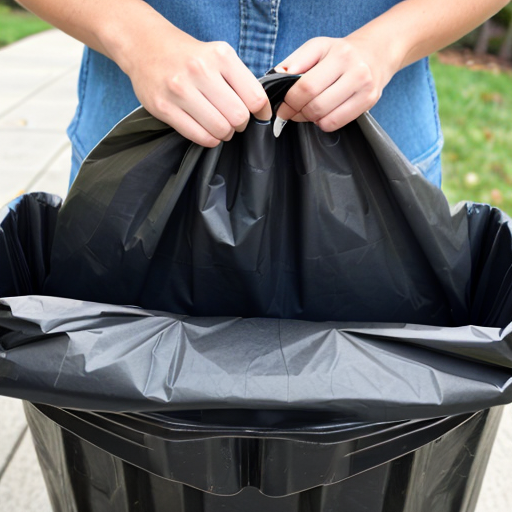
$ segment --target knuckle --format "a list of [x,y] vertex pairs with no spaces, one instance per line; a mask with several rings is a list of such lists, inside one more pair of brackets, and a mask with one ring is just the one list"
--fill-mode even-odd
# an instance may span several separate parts
[[367,87],[373,85],[374,81],[373,73],[368,65],[364,63],[360,63],[358,67],[357,73],[357,77],[359,81],[363,87]]
[[318,125],[321,130],[325,132],[331,132],[337,130],[339,127],[337,121],[332,117],[322,118],[318,123]]
[[302,114],[309,120],[315,122],[319,120],[321,118],[323,111],[322,107],[316,102],[312,101],[314,102],[310,102],[307,106],[302,109]]
[[222,140],[227,141],[231,140],[232,139],[235,132],[236,131],[232,128],[231,128],[226,136],[222,138]]
[[233,49],[227,42],[223,41],[216,41],[210,44],[213,52],[218,58],[223,59],[229,56],[233,55],[234,50]]
[[152,113],[158,118],[160,116],[164,115],[164,116],[168,113],[169,109],[169,106],[167,100],[163,97],[159,96],[154,98],[153,97],[151,108]]
[[212,148],[217,147],[220,143],[222,141],[210,135],[206,135],[198,137],[197,142],[200,145],[205,147]]
[[198,76],[205,75],[207,71],[207,66],[203,59],[198,57],[192,57],[187,63],[187,71],[193,76]]
[[249,113],[247,110],[243,111],[241,110],[237,110],[232,113],[231,118],[231,122],[232,126],[237,127],[246,124],[249,120]]
[[317,94],[317,87],[311,81],[305,80],[299,80],[296,85],[296,87],[298,91],[301,95],[310,96],[316,96]]
[[334,48],[333,50],[338,58],[342,58],[342,59],[346,58],[350,56],[353,50],[353,48],[351,44],[345,40],[341,39],[339,42]]
[[186,85],[186,81],[181,74],[177,74],[167,79],[167,87],[170,92],[174,95],[178,97],[185,97],[187,89]]
[[224,139],[230,135],[232,131],[233,128],[225,121],[218,121],[214,123],[213,128],[213,135],[217,137],[219,139]]
[[250,109],[253,112],[257,112],[264,108],[267,103],[268,99],[266,95],[261,95],[257,94],[259,95],[255,95],[253,99],[251,100]]
[[229,129],[223,129],[219,138],[220,139],[225,140],[230,140],[234,132],[234,130],[230,125]]
[[372,89],[368,95],[368,102],[371,108],[372,107],[379,101],[379,100],[381,96],[381,92],[378,89],[374,88],[375,89]]
[[299,112],[303,110],[304,103],[308,103],[307,102],[301,101],[300,96],[290,95],[292,96],[286,98],[286,103],[291,110],[295,112]]

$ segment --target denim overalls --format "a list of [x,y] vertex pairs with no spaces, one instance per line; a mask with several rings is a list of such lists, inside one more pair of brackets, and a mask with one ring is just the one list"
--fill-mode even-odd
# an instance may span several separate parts
[[[206,41],[224,40],[234,47],[246,65],[259,77],[309,39],[319,36],[344,37],[396,4],[397,0],[149,0],[150,4],[177,26],[199,40]],[[371,112],[404,153],[424,174],[430,181],[439,186],[441,179],[440,154],[442,143],[435,89],[426,58],[399,72],[386,87],[380,100]],[[127,76],[111,60],[85,47],[79,81],[79,104],[74,118],[68,129],[73,148],[72,180],[76,176],[80,163],[101,138],[122,118],[139,105]]]

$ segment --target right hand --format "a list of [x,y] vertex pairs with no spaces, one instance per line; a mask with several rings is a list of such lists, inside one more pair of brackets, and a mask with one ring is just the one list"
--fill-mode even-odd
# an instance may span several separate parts
[[200,42],[167,22],[167,26],[161,26],[129,50],[129,57],[123,58],[122,67],[130,77],[136,94],[142,105],[154,116],[170,125],[186,138],[203,146],[215,147],[222,141],[230,140],[235,131],[244,131],[252,112],[258,119],[267,120],[271,118],[272,112],[267,96],[262,86],[227,42]]

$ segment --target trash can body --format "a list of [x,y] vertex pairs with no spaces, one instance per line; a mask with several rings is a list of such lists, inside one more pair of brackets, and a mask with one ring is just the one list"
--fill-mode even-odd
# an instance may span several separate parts
[[[474,510],[486,466],[501,414],[501,407],[475,413],[431,420],[377,424],[345,424],[326,422],[298,423],[292,414],[290,422],[284,414],[276,427],[249,419],[250,426],[192,421],[188,412],[185,416],[101,414],[73,411],[25,403],[26,413],[53,507],[55,512],[257,512],[264,510],[270,512],[469,512]],[[263,418],[276,413],[260,412]]]

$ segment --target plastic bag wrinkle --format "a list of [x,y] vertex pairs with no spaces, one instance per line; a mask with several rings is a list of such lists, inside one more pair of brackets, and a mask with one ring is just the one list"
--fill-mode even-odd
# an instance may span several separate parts
[[[509,218],[498,210],[470,203],[451,210],[441,192],[430,184],[409,164],[370,116],[365,115],[333,135],[322,134],[314,125],[289,123],[278,140],[273,139],[270,125],[250,125],[247,131],[211,151],[191,144],[140,108],[122,122],[90,154],[61,210],[52,196],[25,196],[0,220],[0,285],[13,297],[0,300],[0,362],[17,376],[16,386],[0,378],[0,392],[61,407],[118,411],[160,411],[229,409],[331,411],[352,421],[395,421],[465,413],[510,402],[511,357],[508,332],[512,309],[509,283],[512,242]],[[266,81],[270,98],[279,99],[291,84],[289,76]],[[50,241],[41,243],[40,225],[45,224]],[[12,279],[20,271],[21,287]],[[24,271],[16,261],[28,262]]]

